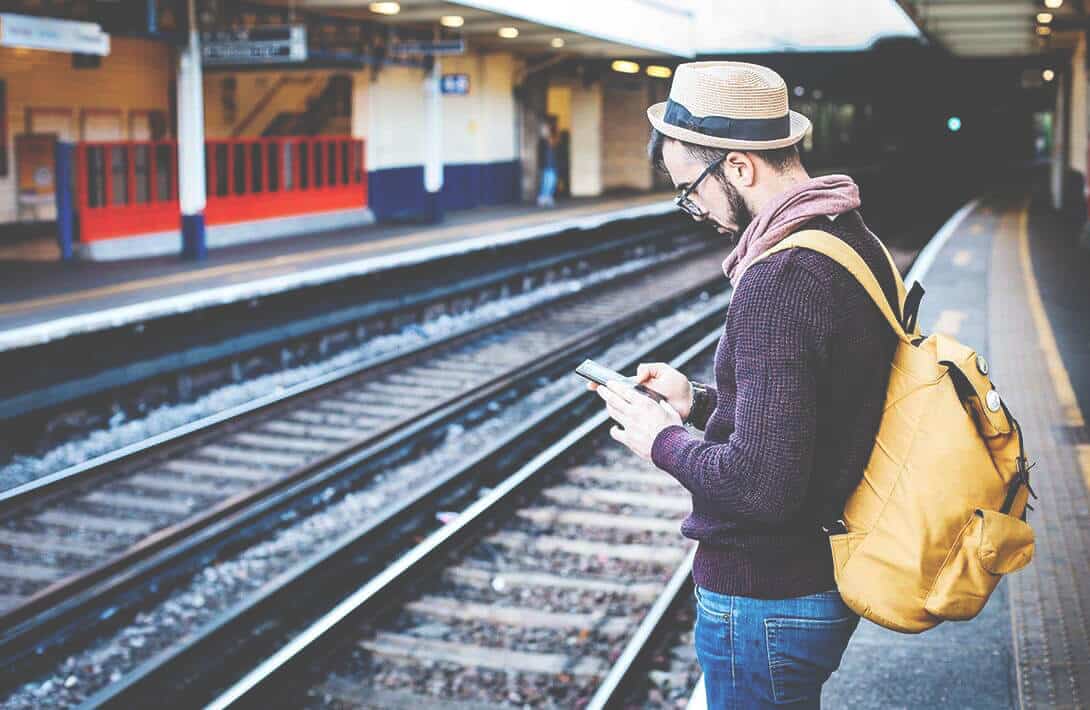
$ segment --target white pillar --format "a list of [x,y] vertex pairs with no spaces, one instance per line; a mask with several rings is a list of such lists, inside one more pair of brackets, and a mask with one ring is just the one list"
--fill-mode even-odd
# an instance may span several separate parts
[[187,0],[189,36],[187,46],[179,50],[177,83],[178,141],[178,189],[181,215],[182,253],[185,258],[204,259],[207,253],[204,214],[206,204],[203,87],[200,42],[195,9],[195,0]]
[[1067,135],[1070,76],[1069,68],[1063,68],[1056,76],[1057,85],[1055,109],[1053,119],[1053,145],[1050,180],[1050,189],[1053,208],[1059,210],[1063,208],[1063,182],[1067,165],[1068,149]]
[[441,220],[440,195],[443,184],[443,160],[442,153],[443,125],[442,121],[441,68],[439,57],[435,57],[433,66],[425,82],[425,105],[426,119],[424,179],[424,184],[429,213],[433,221]]
[[603,190],[602,172],[603,96],[602,83],[598,81],[588,87],[578,83],[574,88],[572,94],[572,124],[570,142],[570,189],[573,197],[601,195]]
[[1071,169],[1076,171],[1085,179],[1087,172],[1087,79],[1086,59],[1087,50],[1085,33],[1079,33],[1079,38],[1071,59],[1071,77],[1070,92],[1068,164]]

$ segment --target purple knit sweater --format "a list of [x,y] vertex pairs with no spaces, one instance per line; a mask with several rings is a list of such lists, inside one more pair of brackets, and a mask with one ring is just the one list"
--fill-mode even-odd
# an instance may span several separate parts
[[[693,422],[705,431],[703,440],[679,425],[667,428],[656,437],[651,452],[655,465],[677,478],[693,496],[693,512],[682,524],[683,535],[700,541],[693,569],[696,583],[715,592],[761,598],[790,598],[835,588],[831,552],[819,523],[837,519],[849,493],[860,482],[879,422],[896,338],[861,286],[845,270],[826,256],[804,249],[790,249],[767,258],[750,267],[737,284],[715,358],[714,408],[706,422]],[[802,227],[826,230],[852,246],[872,269],[897,313],[895,284],[886,257],[856,211],[835,218],[818,217]]]

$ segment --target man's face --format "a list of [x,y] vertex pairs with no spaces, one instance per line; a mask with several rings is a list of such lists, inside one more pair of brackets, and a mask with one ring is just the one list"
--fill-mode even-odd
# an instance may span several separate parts
[[[708,174],[688,196],[706,215],[702,218],[693,217],[695,221],[710,221],[719,233],[726,235],[731,242],[735,242],[752,220],[752,213],[739,191],[727,180],[726,184],[713,174]],[[684,189],[697,180],[706,167],[704,163],[692,157],[679,141],[667,139],[663,146],[663,162],[677,189]]]

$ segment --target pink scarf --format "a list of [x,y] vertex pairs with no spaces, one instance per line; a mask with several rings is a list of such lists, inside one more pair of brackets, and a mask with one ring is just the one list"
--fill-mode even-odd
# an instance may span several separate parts
[[845,175],[836,174],[812,178],[796,185],[778,196],[763,208],[744,231],[738,243],[723,263],[723,269],[733,285],[737,286],[744,272],[755,259],[796,230],[798,226],[818,216],[827,215],[837,215],[857,209],[861,204],[858,187],[852,179]]

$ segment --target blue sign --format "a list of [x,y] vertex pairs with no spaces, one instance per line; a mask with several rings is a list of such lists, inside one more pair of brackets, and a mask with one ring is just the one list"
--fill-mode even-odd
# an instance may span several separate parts
[[470,87],[470,80],[468,74],[444,74],[441,78],[440,85],[442,94],[464,95],[468,95]]

